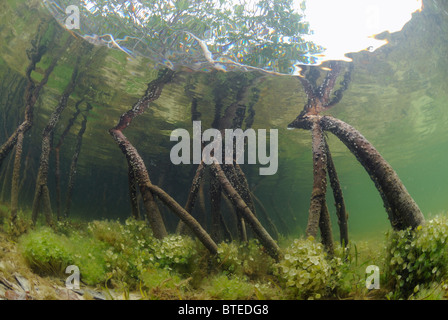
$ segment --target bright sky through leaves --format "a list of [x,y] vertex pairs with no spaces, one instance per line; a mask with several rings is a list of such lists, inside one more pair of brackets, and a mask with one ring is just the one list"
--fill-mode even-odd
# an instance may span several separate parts
[[155,63],[172,69],[185,68],[195,71],[210,71],[214,69],[225,71],[234,70],[248,71],[261,70],[272,73],[297,75],[300,71],[300,65],[309,64],[318,65],[327,60],[349,60],[344,54],[368,49],[373,51],[386,42],[374,39],[374,35],[387,31],[394,32],[401,30],[404,24],[411,19],[412,13],[422,8],[422,0],[222,0],[109,0],[62,0],[56,1],[42,0],[62,25],[66,25],[67,14],[64,9],[71,5],[80,7],[80,29],[74,31],[92,43],[118,49],[132,56],[145,56],[151,58]]
[[403,27],[412,17],[412,13],[422,9],[422,0],[306,0],[305,20],[309,22],[313,35],[304,37],[325,48],[324,57],[320,60],[344,60],[351,61],[344,54],[351,52],[357,52],[368,48],[372,51],[387,43],[386,41],[376,40],[374,36],[387,31],[391,33],[400,31]]

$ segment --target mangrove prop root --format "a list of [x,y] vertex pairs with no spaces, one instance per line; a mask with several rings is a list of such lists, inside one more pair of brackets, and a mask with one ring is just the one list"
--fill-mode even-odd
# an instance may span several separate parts
[[227,195],[223,190],[222,195],[223,201],[225,205],[226,209],[227,212],[234,213],[229,215],[229,218],[235,230],[238,230],[238,224],[237,217],[235,213],[235,207],[227,196]]
[[[346,245],[348,244],[347,216],[345,210],[345,206],[337,175],[326,140],[323,134],[323,129],[318,118],[313,118],[309,122],[307,127],[312,133],[313,171],[314,180],[309,211],[309,217],[306,232],[307,236],[316,236],[318,227],[320,228],[322,241],[328,252],[332,255],[334,250],[332,232],[330,219],[326,202],[326,191],[327,185],[326,174],[328,169],[330,181],[333,191],[340,230],[341,242]],[[329,109],[341,101],[344,92],[348,89],[351,78],[353,67],[351,63],[349,69],[344,75],[344,79],[341,83],[341,88],[334,93],[335,97],[331,100],[331,93],[341,72],[342,67],[341,62],[332,61],[330,64],[330,69],[321,85],[317,88],[316,81],[319,74],[318,69],[312,69],[309,78],[299,77],[308,99],[302,111],[297,118],[296,121],[309,117],[315,117],[322,112]],[[293,122],[289,127],[295,127]]]
[[[193,209],[197,199],[199,191],[202,181],[204,170],[204,164],[202,161],[198,166],[194,177],[192,181],[192,184],[190,190],[185,206],[185,210],[191,214],[192,214]],[[177,228],[176,232],[179,234],[184,234],[185,232],[185,225],[181,220],[178,225]]]
[[364,136],[354,128],[341,120],[328,116],[311,116],[299,117],[288,126],[294,128],[311,129],[316,119],[324,130],[329,131],[339,138],[355,156],[365,169],[374,183],[382,198],[392,226],[396,230],[401,230],[410,227],[414,228],[425,223],[424,217],[418,206],[408,192],[396,173],[390,165]]
[[50,193],[47,185],[44,185],[42,189],[43,194],[42,195],[44,208],[44,212],[46,220],[47,225],[51,226],[53,222],[52,221],[52,215],[50,197]]
[[251,193],[251,195],[254,200],[256,204],[258,204],[261,213],[268,224],[273,234],[274,239],[278,240],[279,238],[279,232],[277,228],[271,219],[269,215],[267,210],[261,201],[255,194]]
[[324,81],[319,89],[319,93],[320,97],[324,102],[325,108],[329,108],[330,104],[329,102],[330,100],[330,96],[333,89],[335,87],[336,81],[341,71],[341,67],[342,67],[340,62],[332,61],[330,64],[330,69],[332,69],[328,72]]
[[126,157],[128,164],[132,169],[134,171],[136,179],[138,183],[140,192],[142,196],[145,210],[148,221],[155,237],[161,239],[168,235],[159,210],[152,194],[148,187],[151,183],[146,167],[143,160],[137,151],[123,134],[120,130],[116,130],[112,129],[110,132],[113,137]]
[[28,174],[31,174],[33,177],[34,175],[34,171],[35,171],[30,163],[34,160],[32,159],[31,154],[31,150],[29,149],[27,154],[25,158],[24,165],[23,173],[19,185],[19,194],[23,187],[27,179]]
[[[223,164],[222,169],[232,186],[240,195],[245,202],[249,207],[254,214],[253,207],[249,205],[249,203],[243,195],[246,194],[243,192],[244,188],[240,183],[239,177],[238,177],[235,169],[235,165],[231,164]],[[241,209],[236,210],[237,222],[237,228],[239,236],[240,241],[244,242],[248,242],[246,227],[245,229],[245,224]]]
[[320,215],[319,222],[319,226],[321,233],[321,241],[324,246],[325,249],[330,256],[333,256],[334,252],[333,234],[332,231],[329,212],[328,213],[328,208],[326,202],[324,201],[322,205]]
[[55,198],[56,206],[56,212],[57,220],[60,220],[61,216],[61,187],[60,176],[61,172],[60,165],[60,149],[59,147],[54,149],[55,155],[55,175],[56,195],[56,200]]
[[250,189],[246,176],[238,163],[235,163],[234,166],[236,175],[238,179],[240,186],[241,193],[240,193],[243,199],[247,203],[249,207],[256,216],[256,210],[252,196],[253,195]]
[[10,175],[12,176],[11,170],[10,170],[12,162],[14,161],[12,156],[10,156],[8,160],[6,168],[4,168],[3,173],[2,182],[1,187],[2,187],[0,195],[0,200],[1,202],[5,202],[6,197],[6,193],[7,189],[10,190],[7,187],[12,178],[11,179]]
[[[218,81],[214,86],[215,115],[212,127],[220,130],[222,136],[225,140],[225,130],[230,128],[237,129],[241,129],[244,121],[245,114],[249,109],[249,118],[245,119],[247,128],[251,126],[255,114],[252,106],[259,100],[259,95],[256,89],[256,85],[263,81],[261,77],[257,76],[253,77],[248,77],[245,75],[234,75],[230,81]],[[235,161],[235,146],[233,146],[234,152],[233,164],[226,164],[222,166],[222,169],[233,188],[237,191],[254,215],[256,216],[255,207],[251,198],[248,184],[244,174],[239,166]],[[237,208],[233,211],[236,216],[238,237],[242,241],[247,241],[250,230],[246,230],[244,219],[240,209]],[[227,106],[223,105],[228,96],[233,94],[234,102]]]
[[194,218],[181,206],[170,196],[167,193],[157,186],[148,183],[147,188],[163,202],[174,213],[186,224],[203,244],[212,254],[217,254],[218,248],[216,244],[210,236]]
[[[45,132],[42,141],[42,149],[39,168],[37,178],[35,190],[34,202],[33,206],[32,217],[33,223],[36,223],[38,216],[39,203],[41,202],[41,197],[49,197],[49,193],[47,196],[46,192],[48,192],[47,183],[48,174],[49,166],[49,157],[51,146],[51,139],[48,132]],[[51,206],[48,206],[49,203],[46,202],[46,199],[44,199],[45,202],[44,211],[46,215],[52,215]]]
[[20,175],[21,160],[23,148],[23,139],[24,137],[23,132],[20,132],[17,140],[15,154],[13,171],[11,189],[11,219],[13,222],[16,220],[18,208],[19,181]]
[[128,181],[129,193],[131,206],[132,216],[137,220],[141,219],[140,218],[140,213],[138,201],[137,185],[136,183],[135,174],[133,168],[130,166],[128,166]]
[[244,218],[250,225],[260,241],[262,245],[264,245],[267,250],[272,257],[277,260],[281,259],[282,255],[280,248],[261,224],[244,201],[238,193],[232,186],[216,159],[215,159],[213,164],[211,166],[212,171],[222,186],[228,197],[236,208],[241,210]]
[[338,176],[335,167],[328,144],[325,139],[325,149],[327,160],[327,169],[330,182],[334,197],[336,210],[336,214],[338,218],[338,223],[340,231],[340,240],[342,246],[347,247],[349,239],[348,238],[348,226],[347,222],[348,218],[344,199]]
[[319,222],[321,213],[325,200],[327,184],[326,177],[326,159],[325,146],[322,129],[317,121],[315,121],[312,126],[312,143],[313,165],[313,176],[314,178],[310,204],[308,222],[306,230],[306,235],[307,237],[311,236],[316,238],[319,227]]
[[174,74],[174,72],[168,69],[165,69],[160,71],[158,76],[155,80],[150,82],[145,93],[132,108],[125,113],[121,115],[119,122],[113,129],[114,130],[121,131],[125,129],[131,124],[133,119],[137,116],[141,114],[148,108],[150,103],[158,99],[162,92],[164,85],[170,82]]
[[344,92],[348,89],[349,85],[351,82],[351,75],[354,68],[354,64],[350,63],[347,72],[344,74],[344,78],[339,89],[334,92],[334,98],[328,103],[327,108],[330,108],[334,106],[339,103],[342,99]]
[[4,159],[9,153],[13,148],[17,142],[19,134],[24,134],[31,128],[33,124],[33,120],[34,106],[39,96],[40,91],[44,87],[48,80],[50,75],[55,67],[58,59],[54,59],[51,64],[45,72],[44,77],[41,82],[37,85],[34,84],[30,77],[31,72],[35,69],[35,65],[40,61],[42,54],[39,49],[32,57],[32,60],[29,67],[28,66],[27,75],[29,72],[28,79],[28,83],[25,96],[26,96],[25,101],[26,105],[24,114],[25,114],[23,122],[18,126],[8,139],[0,148],[0,168]]
[[149,83],[145,93],[130,110],[122,114],[117,125],[109,131],[112,136],[119,146],[121,150],[126,157],[129,165],[135,173],[136,178],[143,200],[145,211],[152,230],[155,237],[160,238],[166,237],[167,233],[161,214],[153,197],[147,186],[151,183],[148,172],[142,158],[134,147],[123,133],[122,131],[130,125],[135,117],[141,114],[148,108],[150,103],[156,100],[160,97],[164,85],[171,81],[174,72],[168,69],[164,69],[159,72],[158,77]]
[[298,77],[301,82],[307,96],[308,100],[304,108],[299,117],[303,117],[306,115],[316,115],[332,107],[342,99],[342,95],[349,83],[350,77],[348,76],[346,82],[343,82],[343,88],[337,91],[338,96],[331,100],[330,101],[330,96],[341,70],[341,63],[333,61],[330,65],[331,70],[327,74],[322,84],[318,87],[317,87],[307,79],[303,77]]
[[42,205],[42,211],[44,212],[46,219],[46,223],[51,226],[52,224],[51,207],[50,198],[50,194],[47,185],[42,185],[41,187],[36,190],[35,199],[33,203],[32,212],[32,220],[34,224],[36,223],[38,216],[39,209],[40,209]]
[[198,167],[194,178],[192,182],[192,184],[188,198],[186,203],[185,208],[186,211],[191,213],[195,205],[198,194],[199,189],[201,184],[204,171],[204,164],[205,163],[201,162]]
[[219,243],[223,239],[222,235],[221,222],[222,218],[221,213],[221,185],[216,177],[212,176],[210,183],[210,197],[211,219],[211,235],[214,240]]
[[74,124],[77,118],[81,112],[79,105],[85,100],[83,99],[76,102],[75,107],[76,111],[69,120],[68,124],[60,136],[58,142],[54,148],[55,160],[55,174],[56,196],[56,205],[57,219],[59,220],[61,217],[61,198],[60,175],[60,150],[65,139],[65,138]]
[[[73,71],[71,79],[64,91],[57,106],[51,115],[42,135],[42,145],[40,161],[36,183],[34,202],[39,202],[41,196],[48,197],[50,196],[47,188],[46,188],[48,181],[49,161],[53,138],[55,128],[60,118],[61,114],[68,104],[68,99],[75,89],[79,74],[78,66],[80,62],[80,58],[79,56]],[[45,208],[45,214],[51,217],[52,213],[51,209],[50,200],[47,204],[47,199],[43,199],[46,203]],[[33,205],[33,211],[32,213],[33,221],[35,224],[39,213],[35,211],[38,207],[37,205]]]
[[23,103],[24,92],[27,84],[27,79],[22,77],[19,73],[15,74],[10,74],[8,78],[2,81],[0,89],[2,93],[1,99],[4,106],[1,111],[1,117],[3,125],[4,134],[5,138],[9,136],[9,126],[11,123],[12,117],[19,114],[18,109],[16,106]]
[[50,75],[53,71],[60,57],[69,45],[73,38],[74,37],[68,37],[66,43],[57,50],[56,56],[45,71],[42,80],[37,84],[35,84],[31,76],[32,72],[36,69],[36,65],[41,61],[42,57],[48,49],[45,45],[41,44],[42,38],[44,33],[41,33],[40,29],[46,23],[42,22],[39,26],[39,30],[37,38],[31,41],[32,47],[27,50],[27,55],[30,62],[26,69],[25,73],[27,81],[27,86],[25,92],[25,104],[24,119],[20,125],[16,129],[7,140],[0,148],[0,168],[5,158],[13,148],[17,142],[18,137],[21,133],[25,134],[33,125],[34,107],[35,103],[36,103],[41,91],[48,81]]
[[[220,219],[221,233],[224,241],[226,241],[231,242],[233,238],[229,228],[228,227],[224,219],[223,215],[220,215]],[[223,195],[221,192],[221,197],[222,199]],[[225,196],[224,197],[225,199]]]
[[[192,214],[193,208],[194,206],[202,185],[202,181],[204,170],[204,164],[202,160],[196,170],[195,176],[194,176],[188,197],[185,207],[186,211]],[[192,98],[190,113],[191,111],[191,120],[196,121],[200,120],[201,114],[198,110],[198,102],[194,95],[191,91],[191,86],[186,84],[185,89],[186,95]],[[186,231],[185,224],[180,220],[175,231],[179,234],[184,234]],[[201,142],[201,151],[203,146]]]
[[[239,192],[243,199],[249,207],[254,215],[257,216],[257,213],[253,198],[252,197],[252,193],[251,191],[245,174],[238,163],[234,160],[235,162],[233,166],[234,166],[235,173],[239,184]],[[245,223],[243,218],[241,216],[242,226],[245,234],[243,239],[247,240],[248,239],[247,232],[245,229]],[[269,218],[268,222],[268,224],[270,220]]]
[[73,188],[74,189],[76,175],[77,169],[77,165],[82,146],[83,136],[87,128],[87,120],[88,120],[87,116],[88,112],[92,109],[92,106],[87,102],[86,114],[83,114],[83,119],[80,130],[78,132],[77,136],[75,149],[70,166],[66,198],[66,203],[64,215],[66,218],[69,216],[71,207]]
[[199,189],[199,194],[198,198],[199,202],[200,221],[203,226],[207,226],[207,212],[205,202],[204,185],[204,181],[201,181],[201,183]]
[[[37,178],[33,203],[32,210],[32,217],[33,223],[37,222],[39,206],[42,197],[46,197],[45,193],[46,191],[44,190],[47,184],[48,171],[49,167],[48,157],[50,153],[50,137],[44,137],[42,141],[42,153],[40,159],[40,163]],[[51,207],[47,207],[47,203],[45,203],[44,212],[51,215]],[[46,211],[50,211],[49,213]]]

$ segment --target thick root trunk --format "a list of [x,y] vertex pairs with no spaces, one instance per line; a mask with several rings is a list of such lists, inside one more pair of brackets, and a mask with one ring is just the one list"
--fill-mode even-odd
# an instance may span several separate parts
[[218,163],[216,161],[211,166],[213,173],[218,180],[222,186],[228,197],[237,210],[241,210],[243,217],[247,223],[249,223],[255,233],[260,241],[266,248],[269,253],[274,259],[279,260],[282,255],[281,251],[278,245],[264,228],[238,193],[233,187],[229,181]]
[[161,239],[167,235],[166,228],[156,202],[147,185],[152,185],[149,175],[143,160],[135,148],[122,132],[132,123],[133,119],[144,112],[148,108],[150,103],[158,99],[162,92],[164,85],[171,81],[174,72],[168,69],[164,69],[159,72],[158,78],[149,83],[145,93],[130,110],[122,114],[117,125],[108,131],[117,143],[128,161],[128,165],[134,173],[143,199],[146,215],[155,237]]
[[147,184],[147,188],[163,202],[174,213],[186,224],[204,245],[212,254],[216,254],[218,249],[217,245],[210,236],[194,218],[181,206],[170,196],[160,188],[156,186],[151,184]]
[[396,173],[390,165],[361,133],[351,126],[341,120],[328,116],[313,116],[299,117],[288,126],[294,128],[311,129],[315,121],[319,121],[323,130],[330,131],[340,139],[356,157],[363,166],[375,184],[382,198],[392,226],[396,230],[401,230],[410,227],[414,228],[425,223],[424,217],[418,206],[408,192]]
[[322,129],[317,120],[312,127],[312,139],[313,167],[314,179],[309,212],[309,218],[306,233],[307,237],[311,236],[315,238],[320,228],[322,241],[328,253],[333,254],[333,238],[330,219],[326,203],[326,199],[327,179],[326,175],[327,163],[327,158],[326,145]]
[[23,139],[24,137],[22,131],[18,136],[14,161],[14,165],[13,172],[11,190],[11,219],[14,223],[17,217],[18,206],[19,186],[20,170],[21,166],[21,162],[23,147]]
[[333,191],[334,201],[335,199],[336,214],[338,218],[338,223],[340,231],[340,239],[342,247],[347,247],[349,239],[348,236],[348,224],[347,222],[348,218],[342,191],[337,173],[334,164],[328,145],[325,140],[325,146],[327,158],[327,168],[331,186]]
[[110,133],[118,144],[120,148],[127,158],[128,164],[134,172],[142,197],[148,221],[153,231],[153,233],[156,238],[161,239],[168,234],[158,207],[152,194],[147,185],[152,185],[150,178],[143,160],[136,150],[120,130],[112,129],[111,128]]

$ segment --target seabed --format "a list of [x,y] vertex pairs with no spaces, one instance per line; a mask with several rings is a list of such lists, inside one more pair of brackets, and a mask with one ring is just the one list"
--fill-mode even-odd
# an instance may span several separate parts
[[[448,296],[447,273],[448,251],[445,244],[448,239],[448,219],[444,216],[437,216],[416,230],[392,231],[382,235],[383,239],[352,241],[345,250],[338,245],[332,258],[327,254],[322,244],[315,239],[280,239],[279,243],[284,255],[280,261],[273,260],[256,239],[244,244],[236,241],[220,243],[217,256],[212,256],[200,243],[189,236],[169,235],[162,241],[155,239],[146,223],[130,218],[124,222],[104,220],[97,220],[88,222],[75,219],[55,222],[51,228],[40,223],[33,228],[28,212],[20,212],[15,227],[9,222],[7,206],[1,204],[0,248],[0,298],[10,300],[307,300],[392,300],[399,299],[422,300],[445,300]],[[79,276],[72,271],[68,266],[75,266]]]

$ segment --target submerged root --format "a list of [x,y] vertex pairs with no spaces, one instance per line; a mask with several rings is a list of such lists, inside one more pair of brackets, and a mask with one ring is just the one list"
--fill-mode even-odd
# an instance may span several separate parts
[[364,136],[354,128],[341,120],[328,116],[308,116],[303,118],[299,117],[288,126],[294,128],[311,129],[315,122],[318,120],[323,130],[329,131],[339,138],[355,156],[365,169],[371,178],[379,192],[382,198],[392,226],[395,230],[401,230],[410,227],[414,228],[424,224],[425,220],[423,215],[418,206],[408,192],[396,173],[390,165]]

